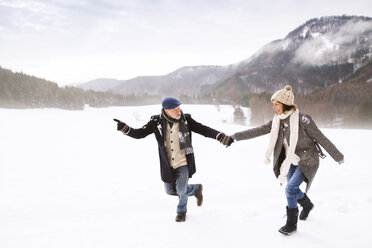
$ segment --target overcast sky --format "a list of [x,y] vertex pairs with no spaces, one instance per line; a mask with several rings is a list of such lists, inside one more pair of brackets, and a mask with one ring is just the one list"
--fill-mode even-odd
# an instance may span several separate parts
[[100,0],[0,0],[0,66],[15,71],[19,71],[56,82],[60,85],[80,83],[102,77],[120,79],[128,79],[138,76],[167,74],[183,66],[200,65],[227,65],[247,59],[263,46],[271,41],[284,38],[289,32],[312,18],[335,15],[360,15],[372,17],[372,0],[269,0],[262,1],[240,0]]

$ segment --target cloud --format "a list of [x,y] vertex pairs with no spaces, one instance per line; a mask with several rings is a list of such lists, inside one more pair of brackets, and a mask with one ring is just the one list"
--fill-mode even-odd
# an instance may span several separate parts
[[[18,68],[26,70],[32,65],[32,75],[47,77],[39,72],[48,67],[52,71],[73,70],[79,78],[73,81],[91,77],[90,71],[101,71],[101,62],[110,63],[112,75],[124,79],[132,77],[135,71],[136,76],[169,72],[179,66],[208,64],[225,65],[246,59],[268,42],[283,37],[300,23],[314,17],[313,8],[304,9],[292,0],[265,1],[237,0],[187,0],[77,0],[0,0],[0,29],[2,33],[0,37],[0,66],[9,66],[9,69]],[[366,9],[366,0],[356,0],[351,3],[339,0],[337,6],[341,5],[346,9],[361,8]],[[326,12],[324,6],[330,6],[334,9],[334,4],[322,2],[322,4],[306,3],[312,7],[319,5],[318,11]],[[157,73],[153,70],[145,70],[141,65],[150,63],[155,63],[145,68],[160,68]],[[58,77],[63,73],[59,73],[50,78],[59,82]],[[106,66],[105,76],[109,77],[110,66]],[[61,62],[47,63],[52,60]],[[280,47],[286,47],[285,41]],[[126,66],[119,66],[115,63],[120,63]],[[77,75],[76,71],[81,71],[81,75]],[[132,63],[134,59],[141,62]],[[54,70],[50,65],[55,64]],[[80,58],[90,58],[85,60]]]
[[[340,61],[347,62],[350,58],[361,46],[367,49],[371,49],[372,29],[372,21],[362,21],[356,22],[350,21],[337,31],[332,33],[328,33],[311,38],[304,42],[297,50],[293,62],[297,63],[313,65],[318,65],[327,64]],[[367,34],[367,41],[362,41],[355,39],[363,33]]]

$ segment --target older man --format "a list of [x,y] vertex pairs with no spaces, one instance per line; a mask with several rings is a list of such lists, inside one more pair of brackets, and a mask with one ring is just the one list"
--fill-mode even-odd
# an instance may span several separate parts
[[158,148],[160,160],[161,178],[165,185],[165,189],[168,194],[178,196],[179,200],[177,207],[177,211],[176,222],[184,222],[186,219],[188,196],[195,196],[197,200],[197,205],[201,206],[203,202],[203,184],[188,184],[188,181],[196,171],[195,162],[191,140],[191,132],[195,132],[210,138],[214,138],[223,143],[231,138],[220,132],[195,121],[190,114],[184,114],[180,108],[181,102],[175,98],[169,97],[162,101],[162,109],[161,114],[152,116],[149,122],[141,128],[137,129],[132,128],[123,122],[113,119],[117,122],[117,129],[126,135],[138,139],[146,137],[150,134],[154,133],[158,143]]

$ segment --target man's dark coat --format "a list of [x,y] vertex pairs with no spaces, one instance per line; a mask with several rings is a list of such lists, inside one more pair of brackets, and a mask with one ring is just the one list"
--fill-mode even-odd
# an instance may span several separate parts
[[[166,144],[165,139],[167,129],[165,125],[166,122],[163,119],[162,115],[155,115],[151,117],[149,122],[141,128],[135,129],[131,128],[127,135],[133,138],[139,139],[147,136],[150,134],[154,133],[158,143],[158,147],[160,162],[161,179],[165,182],[170,183],[174,183],[174,177],[172,171],[173,170],[170,165],[167,158],[165,144]],[[195,132],[207,137],[215,139],[219,131],[213,129],[195,121],[196,120],[192,119],[190,114],[184,114],[185,121],[189,130],[190,140],[191,142],[191,132]],[[189,173],[190,179],[196,171],[195,161],[194,154],[192,153],[186,155],[187,162]]]

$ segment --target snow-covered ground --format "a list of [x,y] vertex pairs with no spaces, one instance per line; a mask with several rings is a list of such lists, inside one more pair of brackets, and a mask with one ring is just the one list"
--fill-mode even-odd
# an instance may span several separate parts
[[[268,135],[251,140],[237,142],[227,149],[215,140],[194,134],[193,141],[197,166],[197,172],[189,183],[204,183],[204,204],[197,208],[194,196],[189,199],[187,220],[184,224],[174,222],[177,198],[166,195],[160,176],[156,139],[151,135],[141,140],[131,139],[116,131],[116,124],[112,119],[117,118],[134,127],[142,127],[152,115],[160,112],[160,105],[137,107],[87,108],[83,111],[69,111],[53,109],[14,110],[0,109],[0,248],[41,248],[162,247],[312,247],[372,247],[372,165],[370,160],[372,131],[364,130],[321,129],[345,155],[345,164],[340,166],[328,156],[322,162],[309,195],[316,206],[307,221],[299,221],[297,234],[287,237],[277,231],[285,222],[285,202],[284,188],[279,186],[270,166],[263,164],[263,156],[268,140]],[[233,108],[228,106],[181,105],[184,111],[192,114],[193,118],[202,123],[229,134],[249,128],[232,124]]]

